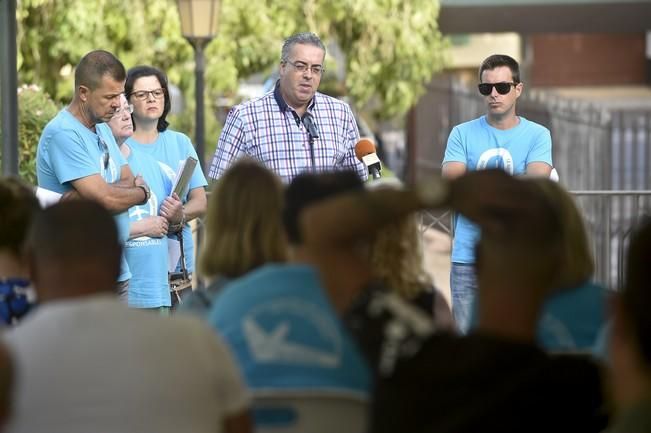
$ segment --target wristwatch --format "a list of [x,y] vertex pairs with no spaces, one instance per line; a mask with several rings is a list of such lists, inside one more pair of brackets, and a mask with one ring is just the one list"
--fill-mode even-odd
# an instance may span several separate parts
[[146,204],[149,200],[151,195],[151,192],[149,186],[146,184],[142,184],[138,185],[135,185],[140,188],[144,191],[145,195],[145,196],[144,200],[140,203],[138,203],[138,205],[142,205]]

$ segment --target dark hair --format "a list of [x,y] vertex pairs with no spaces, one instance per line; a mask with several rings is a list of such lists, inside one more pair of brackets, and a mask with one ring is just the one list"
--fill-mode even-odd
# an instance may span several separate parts
[[[55,264],[83,266],[83,263],[101,263],[114,274],[116,281],[120,270],[121,248],[116,224],[111,214],[97,202],[86,200],[72,200],[60,202],[42,211],[35,217],[27,239],[27,247],[32,256],[38,262],[42,260]],[[70,269],[71,275],[74,275],[74,270]]]
[[486,70],[492,70],[498,67],[506,66],[511,70],[513,82],[516,83],[520,83],[520,74],[519,65],[517,61],[508,55],[496,54],[490,56],[483,61],[479,69],[479,81],[482,82],[482,73]]
[[633,233],[629,246],[625,268],[625,281],[621,296],[624,307],[631,323],[641,352],[647,363],[651,363],[651,315],[649,311],[651,307],[651,291],[648,286],[651,278],[651,218],[647,217]]
[[[164,92],[164,106],[162,116],[158,119],[157,130],[160,132],[164,132],[168,127],[170,123],[165,120],[171,109],[171,104],[168,84],[168,80],[164,72],[152,66],[141,65],[132,68],[128,70],[125,86],[125,94],[128,100],[131,97],[135,81],[140,78],[150,76],[155,76],[159,82]],[[133,125],[134,131],[137,126],[134,120]]]
[[17,178],[10,177],[0,179],[0,249],[7,250],[17,256],[23,252],[23,248],[29,227],[33,219],[40,209],[39,203],[31,187]]
[[85,86],[92,90],[96,89],[99,85],[103,76],[108,75],[116,81],[124,81],[126,77],[126,72],[122,63],[110,52],[103,50],[95,50],[86,54],[80,61],[75,70],[75,89],[81,85]]
[[286,190],[285,197],[285,206],[283,212],[283,222],[289,244],[297,245],[301,243],[302,239],[299,227],[299,217],[302,210],[308,206],[316,202],[333,196],[342,193],[363,189],[363,183],[355,172],[346,170],[347,171],[327,172],[317,174],[309,173],[300,174],[294,178]]

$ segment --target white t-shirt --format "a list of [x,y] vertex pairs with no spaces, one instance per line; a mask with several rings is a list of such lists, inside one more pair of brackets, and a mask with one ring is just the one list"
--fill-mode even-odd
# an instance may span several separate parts
[[6,334],[6,340],[15,362],[17,376],[12,420],[7,432],[115,433],[136,432],[141,433],[220,432],[224,415],[238,412],[249,407],[249,397],[231,354],[215,332],[193,317],[162,317],[155,313],[130,309],[111,296],[98,295],[72,300],[52,302],[41,305],[16,328]]

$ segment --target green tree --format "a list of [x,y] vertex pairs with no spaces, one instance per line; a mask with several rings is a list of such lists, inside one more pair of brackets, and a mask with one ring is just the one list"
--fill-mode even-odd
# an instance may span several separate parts
[[[344,74],[340,77],[348,93],[358,104],[370,106],[382,117],[405,113],[417,100],[432,75],[443,66],[445,43],[437,27],[438,5],[437,0],[286,0],[282,2],[267,0],[223,0],[221,7],[219,35],[207,48],[207,65],[206,78],[208,101],[214,100],[218,95],[235,92],[239,80],[257,72],[270,71],[278,62],[281,43],[287,35],[304,30],[316,31],[326,42],[336,43],[342,49],[345,59]],[[38,83],[57,100],[66,101],[72,93],[72,68],[83,54],[94,48],[104,48],[112,51],[121,58],[127,67],[145,63],[160,66],[187,95],[193,85],[193,50],[181,36],[175,0],[165,0],[21,0],[18,7],[19,30],[19,66],[21,83]]]

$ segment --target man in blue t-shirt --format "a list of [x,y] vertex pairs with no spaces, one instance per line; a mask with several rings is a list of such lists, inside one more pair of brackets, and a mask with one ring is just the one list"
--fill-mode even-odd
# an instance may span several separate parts
[[[512,175],[532,175],[549,177],[552,170],[551,136],[549,130],[516,114],[516,103],[523,90],[523,84],[520,80],[519,65],[513,58],[505,55],[492,55],[483,61],[479,70],[479,90],[487,107],[486,115],[454,127],[449,137],[443,162],[442,175],[449,178],[455,178],[467,171],[494,168],[502,169]],[[469,325],[471,308],[476,294],[477,286],[474,269],[475,259],[475,246],[480,234],[479,229],[460,214],[455,219],[455,234],[452,250],[450,282],[454,317],[461,331],[466,332]]]
[[[42,133],[37,150],[37,175],[39,187],[64,194],[64,198],[77,196],[97,201],[114,214],[122,243],[127,240],[129,232],[128,207],[148,202],[150,194],[149,188],[141,177],[134,177],[125,160],[121,155],[109,128],[103,123],[110,120],[120,109],[120,97],[123,93],[126,74],[124,66],[113,54],[102,50],[88,52],[82,59],[75,70],[75,92],[72,102],[47,124]],[[131,274],[123,255],[117,290],[125,296]]]

